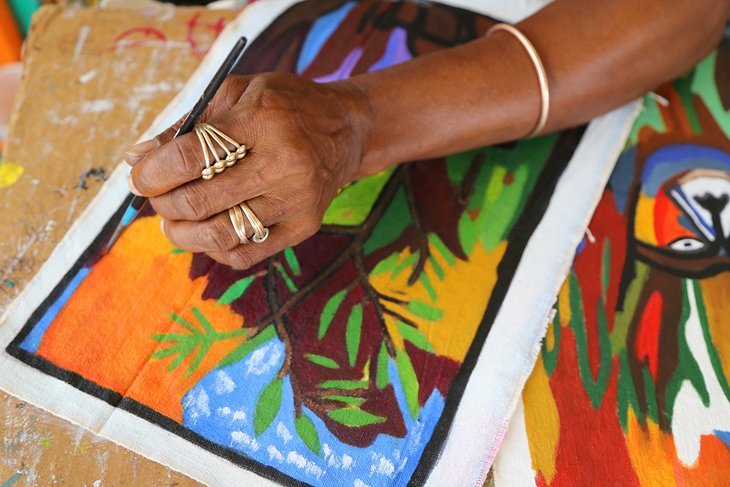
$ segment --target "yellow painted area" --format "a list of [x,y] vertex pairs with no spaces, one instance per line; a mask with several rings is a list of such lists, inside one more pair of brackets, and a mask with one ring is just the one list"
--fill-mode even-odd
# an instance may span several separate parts
[[[420,280],[411,286],[407,283],[412,265],[393,279],[391,271],[369,276],[371,283],[378,292],[405,301],[418,300],[442,311],[444,315],[439,319],[433,321],[414,315],[408,310],[407,305],[388,304],[392,309],[415,323],[420,331],[427,337],[438,355],[446,356],[458,362],[462,361],[480,324],[497,278],[496,271],[506,248],[506,242],[502,242],[490,253],[486,252],[480,244],[476,244],[468,262],[457,260],[453,266],[449,265],[434,246],[430,245],[431,254],[445,274],[444,281],[440,280],[431,262],[427,262],[424,270],[433,286],[437,299],[432,300],[425,286]],[[402,340],[394,318],[387,318],[386,323],[397,347],[402,348]],[[400,257],[400,263],[409,257],[410,253],[407,249]]]
[[485,193],[487,203],[495,203],[503,191],[505,186],[503,181],[507,171],[506,167],[499,165],[495,165],[492,175],[489,180],[488,186]]
[[728,317],[730,313],[730,273],[726,272],[699,281],[702,291],[702,297],[705,307],[710,337],[718,356],[725,378],[730,380],[730,329]]
[[676,455],[672,436],[661,431],[658,425],[649,419],[646,428],[642,428],[633,411],[629,408],[628,415],[628,428],[626,436],[627,447],[632,464],[642,486],[658,486],[669,487],[677,485],[675,479],[675,473],[673,465]]
[[657,245],[657,243],[654,226],[654,205],[655,199],[644,195],[641,195],[638,200],[635,219],[635,234],[637,239],[642,242],[652,245]]
[[19,165],[8,162],[0,162],[0,189],[13,185],[20,177],[24,171],[23,167]]
[[533,470],[542,475],[548,485],[553,481],[556,473],[556,458],[559,439],[560,421],[557,407],[549,383],[549,378],[544,368],[542,360],[538,359],[534,370],[527,382],[523,391],[524,415]]
[[566,279],[559,292],[558,297],[558,307],[560,318],[561,326],[565,327],[570,324],[571,314],[569,291],[569,281]]

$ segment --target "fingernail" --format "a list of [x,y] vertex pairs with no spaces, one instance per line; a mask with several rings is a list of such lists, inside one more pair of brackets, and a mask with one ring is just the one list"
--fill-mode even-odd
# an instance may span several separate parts
[[162,218],[160,218],[160,228],[163,234],[165,233],[164,228],[164,219]]
[[134,184],[131,174],[128,178],[128,186],[131,192],[136,195],[138,196],[142,196],[142,195],[139,191]]
[[139,143],[133,146],[124,154],[124,158],[126,162],[132,166],[138,162],[141,158],[157,148],[158,147],[158,143],[157,139],[151,139]]

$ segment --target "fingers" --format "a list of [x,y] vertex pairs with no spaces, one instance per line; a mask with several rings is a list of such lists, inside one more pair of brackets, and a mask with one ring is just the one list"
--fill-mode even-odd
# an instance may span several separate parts
[[251,155],[239,161],[236,165],[217,175],[211,180],[197,179],[151,199],[152,205],[157,213],[169,220],[185,220],[202,221],[243,201],[250,200],[274,189],[265,174],[267,164],[262,158]]
[[295,245],[310,235],[303,235],[300,230],[282,225],[276,225],[270,229],[270,234],[267,240],[260,244],[256,244],[240,245],[228,251],[216,252],[208,252],[208,255],[215,260],[223,264],[228,265],[236,269],[243,270],[248,269],[259,262],[280,252],[291,246]]
[[[183,220],[179,221],[163,220],[162,229],[168,239],[178,247],[194,252],[209,252],[213,251],[222,252],[230,250],[241,244],[238,236],[235,231],[227,210],[201,222]],[[272,205],[268,197],[260,197],[246,202],[265,227],[270,227],[281,221],[282,214],[277,205]],[[251,238],[254,234],[252,226],[245,220],[246,237]]]
[[[184,116],[174,125],[151,140],[142,142],[129,149],[125,155],[125,160],[133,167],[130,182],[131,189],[138,194],[149,197],[158,195],[187,182],[200,177],[201,172],[205,165],[203,151],[198,137],[193,133],[172,139],[185,118]],[[231,117],[229,112],[240,99],[250,83],[251,76],[229,76],[223,84],[200,118],[201,122],[214,120],[214,125],[235,140],[244,139],[245,131],[240,129],[246,126],[242,120]],[[250,146],[251,142],[247,139],[246,146]]]
[[[202,171],[205,167],[204,156],[204,149],[198,137],[194,132],[176,138],[165,144],[136,163],[133,167],[131,173],[132,191],[143,196],[154,197],[169,191],[191,181],[201,178]],[[249,147],[251,143],[252,137],[246,130],[244,121],[237,117],[226,116],[212,122],[214,126],[233,139]]]
[[146,140],[138,143],[131,147],[124,155],[124,159],[130,166],[134,166],[142,159],[158,148],[172,139],[177,131],[180,127],[187,116],[187,114],[182,117],[174,124],[156,136],[152,139]]

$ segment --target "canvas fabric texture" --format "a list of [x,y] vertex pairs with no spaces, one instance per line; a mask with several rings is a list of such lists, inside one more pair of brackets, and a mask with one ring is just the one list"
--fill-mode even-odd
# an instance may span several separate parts
[[[150,210],[139,216],[105,257],[98,252],[127,203],[126,167],[120,165],[5,316],[0,327],[0,387],[144,455],[211,485],[482,485],[494,459],[523,386],[535,362],[555,298],[613,166],[623,147],[639,105],[632,103],[579,128],[538,138],[400,166],[349,186],[332,202],[318,235],[242,273],[172,246],[159,231],[159,218]],[[142,137],[150,137],[176,121],[195,100],[236,39],[245,34],[251,41],[238,67],[238,72],[288,71],[322,82],[397,64],[424,53],[462,43],[482,34],[494,21],[520,19],[513,7],[499,9],[504,2],[459,2],[458,6],[416,3],[272,0],[253,4],[224,30],[192,78]],[[526,2],[522,14],[527,15],[540,5]]]
[[725,42],[686,76],[665,85],[644,100],[643,109],[599,203],[559,297],[556,314],[495,467],[495,486],[588,485],[599,479],[605,485],[640,486],[721,486],[729,484],[730,446],[730,271],[730,205],[730,45]]

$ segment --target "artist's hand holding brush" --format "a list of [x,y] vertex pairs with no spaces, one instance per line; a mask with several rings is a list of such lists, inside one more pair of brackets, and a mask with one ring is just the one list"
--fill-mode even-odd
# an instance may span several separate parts
[[[680,75],[709,52],[719,39],[730,7],[729,0],[675,0],[669,8],[664,0],[613,0],[557,0],[515,27],[529,40],[537,61],[515,34],[502,29],[462,46],[430,54],[391,68],[334,83],[318,84],[291,75],[271,74],[228,78],[199,122],[206,122],[248,148],[247,156],[209,180],[201,178],[201,145],[194,132],[171,140],[172,131],[130,149],[126,158],[133,167],[129,184],[134,193],[148,197],[163,220],[163,231],[174,244],[186,250],[208,253],[212,258],[237,268],[248,267],[314,234],[328,205],[342,185],[405,161],[430,158],[580,124],[641,95],[664,81]],[[270,233],[262,243],[242,245],[227,210],[244,201]],[[543,67],[547,83],[534,75]],[[549,106],[544,90],[549,84]]]

